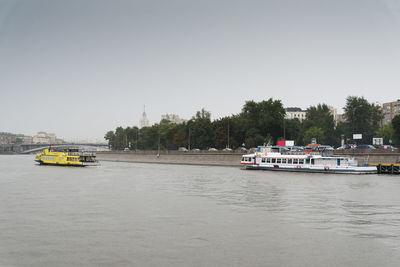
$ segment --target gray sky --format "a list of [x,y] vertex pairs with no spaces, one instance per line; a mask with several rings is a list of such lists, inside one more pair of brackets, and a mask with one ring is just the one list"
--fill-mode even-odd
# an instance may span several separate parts
[[54,133],[67,139],[102,138],[106,131],[138,124],[144,105],[151,123],[159,122],[161,114],[174,113],[187,120],[203,107],[212,113],[213,119],[239,113],[246,100],[260,101],[271,97],[282,100],[284,106],[297,106],[303,108],[320,103],[332,105],[341,111],[348,95],[364,96],[371,102],[388,102],[400,98],[400,0],[301,0],[269,0],[250,1],[222,0],[182,1],[172,0],[114,1],[86,0],[72,1],[38,0],[34,1],[0,0],[0,130],[31,135],[42,130]]

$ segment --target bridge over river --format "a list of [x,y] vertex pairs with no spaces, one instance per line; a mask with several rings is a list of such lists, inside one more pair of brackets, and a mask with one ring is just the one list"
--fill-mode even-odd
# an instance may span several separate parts
[[7,152],[25,154],[36,153],[46,148],[52,147],[61,148],[65,147],[70,147],[79,148],[86,151],[109,151],[108,144],[104,143],[65,143],[61,144],[0,144],[0,152]]

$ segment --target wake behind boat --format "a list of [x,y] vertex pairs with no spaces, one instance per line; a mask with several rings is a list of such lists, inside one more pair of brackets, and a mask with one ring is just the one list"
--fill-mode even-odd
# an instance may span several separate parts
[[286,171],[309,172],[332,173],[361,174],[372,174],[377,173],[376,167],[367,165],[359,166],[357,160],[342,156],[333,156],[333,147],[317,145],[309,145],[308,147],[288,146],[259,146],[255,153],[242,156],[241,164],[247,169],[256,169],[267,170]]

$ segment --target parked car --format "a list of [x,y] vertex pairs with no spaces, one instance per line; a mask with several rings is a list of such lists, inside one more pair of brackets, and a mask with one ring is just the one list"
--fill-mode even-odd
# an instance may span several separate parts
[[373,146],[371,145],[367,145],[363,144],[361,145],[359,145],[354,148],[357,150],[372,149],[377,149]]
[[183,147],[179,147],[178,150],[179,151],[187,152],[189,150],[187,148]]
[[218,149],[214,148],[209,148],[208,151],[218,151]]
[[197,152],[201,151],[199,150],[201,149],[195,148],[193,149],[192,150],[192,151]]
[[393,149],[391,150],[398,149],[396,148],[391,145],[382,145],[377,148],[379,149]]
[[343,150],[350,149],[354,149],[356,145],[354,144],[344,144],[344,145],[337,148],[335,149],[338,150]]
[[223,151],[232,151],[232,149],[227,147],[228,148],[224,148]]
[[238,151],[246,151],[248,150],[244,147],[239,147],[235,150]]

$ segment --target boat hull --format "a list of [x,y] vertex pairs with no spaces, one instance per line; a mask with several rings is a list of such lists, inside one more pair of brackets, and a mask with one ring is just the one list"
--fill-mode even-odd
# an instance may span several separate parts
[[312,168],[305,167],[299,168],[294,168],[270,166],[250,165],[246,165],[243,167],[247,170],[262,170],[275,171],[298,172],[318,173],[337,174],[374,174],[378,173],[376,167],[366,166],[361,166],[349,168],[330,168],[324,167],[320,168],[316,167]]
[[96,166],[100,164],[97,162],[82,162],[82,164],[75,164],[67,163],[49,162],[44,162],[40,160],[34,160],[41,165],[61,166],[70,167],[81,167],[92,166]]

